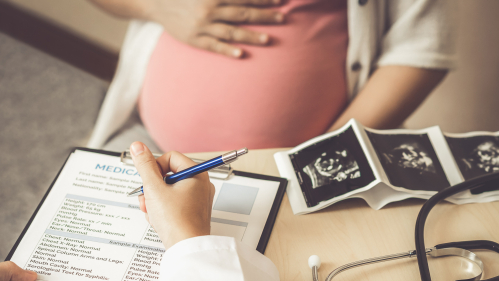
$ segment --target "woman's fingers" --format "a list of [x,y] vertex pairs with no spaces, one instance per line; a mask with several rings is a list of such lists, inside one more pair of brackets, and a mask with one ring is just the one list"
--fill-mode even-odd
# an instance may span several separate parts
[[210,14],[210,19],[211,23],[204,26],[199,30],[199,34],[191,44],[196,47],[221,54],[233,58],[242,58],[244,53],[241,48],[228,44],[227,42],[256,45],[262,46],[269,44],[270,38],[268,34],[253,31],[231,24],[278,24],[284,22],[284,14],[275,10],[250,7],[246,5],[260,6],[265,5],[275,5],[280,3],[280,1],[264,0],[220,0],[223,5],[215,8]]
[[194,40],[193,45],[198,48],[203,49],[224,55],[229,57],[236,58],[241,58],[243,55],[243,49],[231,45],[221,41],[211,36],[204,35],[199,37]]
[[243,58],[244,51],[238,46],[231,46],[228,42],[265,46],[271,41],[268,35],[243,29],[236,25],[240,24],[251,25],[279,24],[284,22],[285,15],[276,9],[276,5],[282,4],[283,0],[177,0],[175,1],[161,1],[157,3],[164,3],[152,10],[149,19],[162,25],[169,34],[176,39],[197,48],[206,50],[234,58]]
[[244,6],[235,6],[222,6],[217,8],[212,12],[210,16],[213,21],[221,21],[235,23],[258,24],[278,24],[284,22],[284,16],[282,13],[269,9],[262,9],[252,8]]
[[244,5],[263,6],[276,5],[280,4],[282,0],[219,0],[219,3],[222,4],[231,5],[229,4],[236,5]]
[[[203,28],[202,33],[210,36],[227,42],[242,43],[256,45],[265,45],[269,43],[270,37],[266,34],[248,30],[246,29],[231,25],[220,23],[215,23],[207,26]],[[232,46],[236,49],[237,47]],[[215,47],[220,47],[219,45]]]

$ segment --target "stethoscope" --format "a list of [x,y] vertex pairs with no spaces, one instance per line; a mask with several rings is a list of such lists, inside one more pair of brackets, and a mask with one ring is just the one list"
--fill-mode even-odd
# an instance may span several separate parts
[[[422,281],[431,281],[427,257],[428,256],[435,258],[446,256],[456,256],[465,258],[476,264],[480,269],[480,273],[476,276],[472,278],[460,280],[458,281],[470,281],[481,280],[484,274],[483,262],[471,251],[476,249],[489,250],[499,253],[499,244],[491,241],[485,240],[467,241],[446,243],[437,245],[432,248],[425,248],[424,237],[424,231],[425,223],[430,211],[436,204],[445,199],[460,192],[480,187],[487,183],[494,182],[499,182],[499,173],[480,176],[453,186],[448,187],[440,191],[429,199],[423,206],[420,211],[416,222],[415,233],[415,238],[416,250],[362,260],[343,265],[335,269],[327,276],[326,281],[330,281],[336,276],[343,271],[365,265],[404,258],[417,257],[418,265]],[[314,281],[319,281],[318,270],[321,264],[320,258],[314,255],[309,258],[308,262],[309,266],[312,270],[312,276]],[[499,276],[485,280],[488,281],[499,281]]]

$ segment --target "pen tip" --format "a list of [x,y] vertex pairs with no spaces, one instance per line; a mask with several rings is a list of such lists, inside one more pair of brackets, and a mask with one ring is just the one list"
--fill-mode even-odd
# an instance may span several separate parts
[[248,154],[248,150],[247,148],[243,148],[241,149],[236,152],[238,157],[239,156],[246,154],[247,152]]
[[127,197],[134,197],[138,196],[142,194],[142,192],[138,191],[140,192],[135,192],[137,191],[128,193]]
[[131,192],[130,191],[127,195],[127,197],[135,197],[140,195],[144,193],[143,192],[142,187],[138,187],[140,188],[137,188]]

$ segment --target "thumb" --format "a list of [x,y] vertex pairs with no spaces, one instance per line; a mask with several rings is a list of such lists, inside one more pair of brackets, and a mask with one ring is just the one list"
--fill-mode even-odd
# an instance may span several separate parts
[[0,262],[0,281],[32,281],[36,280],[37,276],[37,273],[32,271],[24,270],[19,267],[14,263],[10,261],[5,261],[7,262]]
[[164,185],[162,173],[158,164],[155,158],[147,147],[147,146],[140,142],[133,142],[130,148],[131,153],[134,164],[138,171],[140,175],[143,182],[144,194],[147,198],[146,192],[153,193],[157,191],[160,187]]

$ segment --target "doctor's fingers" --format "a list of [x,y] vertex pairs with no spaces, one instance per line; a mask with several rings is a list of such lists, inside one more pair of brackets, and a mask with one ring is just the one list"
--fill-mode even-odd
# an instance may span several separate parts
[[7,262],[0,262],[0,281],[32,281],[36,280],[37,276],[36,272],[24,270],[19,267],[14,263],[10,261],[5,261]]
[[210,19],[213,21],[220,21],[233,23],[246,24],[278,24],[284,22],[284,17],[283,13],[270,9],[254,8],[252,7],[228,5],[230,6],[221,6],[214,9],[210,14]]
[[139,197],[138,195],[139,206],[140,210],[145,213],[147,213],[147,208],[145,203],[145,199],[144,195],[140,195]]
[[197,164],[192,160],[183,154],[179,152],[175,151],[169,151],[164,154],[160,157],[156,159],[158,164],[162,170],[164,175],[169,172],[175,173],[179,171],[184,170]]
[[[143,214],[145,215],[145,218],[148,223],[152,226],[152,224],[150,222],[148,213]],[[154,226],[153,227],[154,229]]]
[[147,146],[140,142],[134,142],[130,147],[133,162],[137,170],[140,175],[143,182],[144,191],[145,197],[149,193],[153,193],[160,192],[166,185],[163,180],[163,172],[161,167],[158,163],[155,158],[147,147]]

